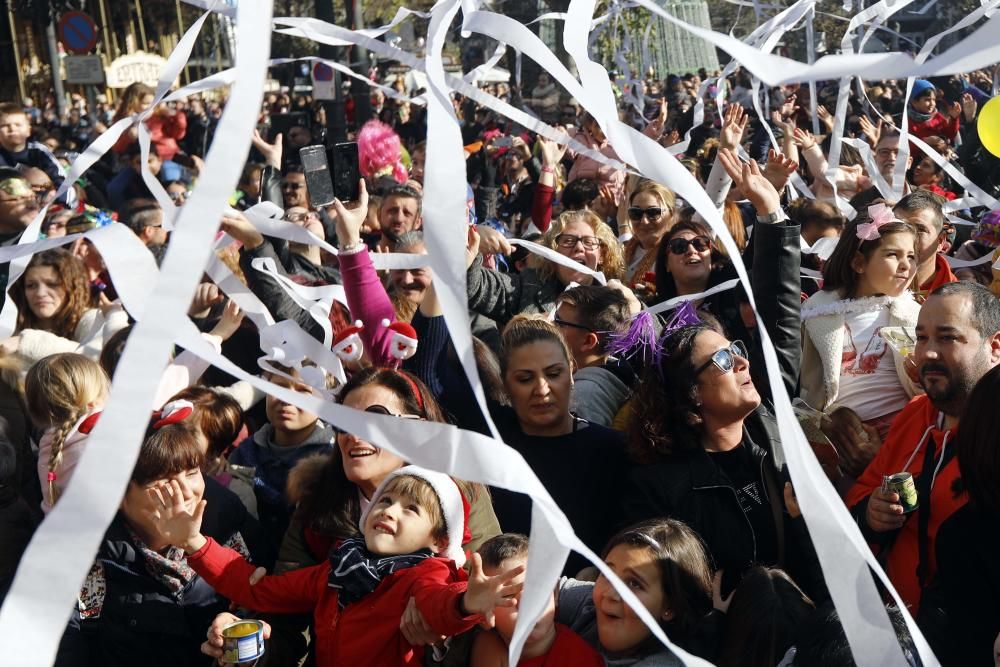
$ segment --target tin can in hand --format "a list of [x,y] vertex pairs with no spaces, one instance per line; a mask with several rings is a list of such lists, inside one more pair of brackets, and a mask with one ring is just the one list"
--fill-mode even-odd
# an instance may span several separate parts
[[918,496],[914,481],[911,473],[905,472],[901,472],[890,476],[886,476],[884,482],[884,486],[887,491],[899,494],[899,504],[902,505],[904,513],[907,514],[912,512],[919,508]]
[[256,660],[264,654],[264,643],[263,622],[255,620],[241,620],[225,626],[222,630],[223,642],[223,651],[222,662],[229,664],[237,664]]

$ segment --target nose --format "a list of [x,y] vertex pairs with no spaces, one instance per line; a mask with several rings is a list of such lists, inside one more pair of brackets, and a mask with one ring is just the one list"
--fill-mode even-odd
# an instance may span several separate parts
[[534,387],[533,393],[539,396],[546,396],[551,393],[551,388],[548,382],[545,378],[539,378]]

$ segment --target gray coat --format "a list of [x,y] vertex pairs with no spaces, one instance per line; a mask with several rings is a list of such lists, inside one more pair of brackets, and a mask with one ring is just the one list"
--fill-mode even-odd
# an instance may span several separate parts
[[615,416],[631,394],[631,388],[612,372],[600,366],[592,366],[580,369],[573,375],[574,383],[572,402],[572,411],[578,416],[594,424],[611,427]]
[[547,313],[555,307],[558,296],[564,291],[565,287],[554,277],[545,282],[535,269],[529,268],[517,274],[509,274],[483,267],[481,257],[477,257],[467,272],[467,284],[468,304],[470,310],[495,320],[500,329],[518,313],[534,314]]

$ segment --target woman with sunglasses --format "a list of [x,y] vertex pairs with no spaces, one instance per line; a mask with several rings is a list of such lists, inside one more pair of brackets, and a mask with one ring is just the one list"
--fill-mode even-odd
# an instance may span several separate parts
[[676,208],[676,199],[674,193],[658,183],[651,181],[643,181],[631,192],[627,213],[634,236],[625,244],[624,254],[627,267],[626,284],[646,299],[655,297],[655,265],[660,243],[673,222]]
[[[326,560],[330,550],[338,541],[359,535],[359,519],[378,485],[392,472],[407,464],[404,459],[336,427],[336,446],[333,451],[303,459],[288,475],[288,497],[297,506],[279,551],[275,574],[310,566]],[[343,405],[374,414],[389,415],[403,419],[447,422],[431,391],[416,377],[403,371],[384,368],[369,368],[353,375],[336,399]],[[468,528],[472,538],[463,548],[474,551],[486,540],[501,533],[487,490],[480,485],[457,481],[470,506]],[[282,659],[272,659],[273,664],[297,664],[305,650],[301,643],[301,632],[310,618],[284,618],[272,629],[272,643],[279,640]]]
[[[802,526],[793,526],[782,504],[782,487],[774,456],[781,446],[774,411],[762,399],[752,379],[745,343],[727,338],[715,319],[702,313],[702,322],[664,333],[659,362],[647,368],[635,398],[633,418],[629,426],[629,453],[633,463],[623,500],[625,520],[632,522],[663,516],[681,519],[703,537],[716,568],[727,571],[725,589],[730,590],[744,571],[754,564],[787,568],[801,584],[815,581]],[[799,295],[799,226],[785,221],[770,223],[760,216],[755,234],[756,249],[751,273],[761,320],[766,324],[786,382],[794,385],[800,352]],[[778,194],[753,163],[735,174],[762,217],[780,213]]]
[[[471,232],[467,252],[467,291],[470,310],[495,320],[501,326],[518,314],[549,313],[555,306],[557,298],[570,283],[591,284],[594,279],[592,274],[534,256],[534,266],[516,274],[503,273],[484,267],[478,251],[479,235]],[[624,273],[624,263],[621,248],[612,230],[593,213],[587,210],[566,211],[553,222],[539,243],[593,271],[602,271],[607,279],[621,279]]]

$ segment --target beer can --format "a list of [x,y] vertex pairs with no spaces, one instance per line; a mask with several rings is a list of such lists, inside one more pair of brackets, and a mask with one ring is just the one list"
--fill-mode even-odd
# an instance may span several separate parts
[[223,642],[223,651],[222,662],[229,664],[235,664],[257,660],[264,654],[264,626],[261,621],[253,620],[241,620],[225,626],[222,630]]
[[899,496],[899,504],[902,505],[904,513],[909,513],[915,511],[919,506],[918,497],[913,478],[911,473],[905,472],[900,472],[888,477],[887,482],[887,487],[890,492],[896,492]]

